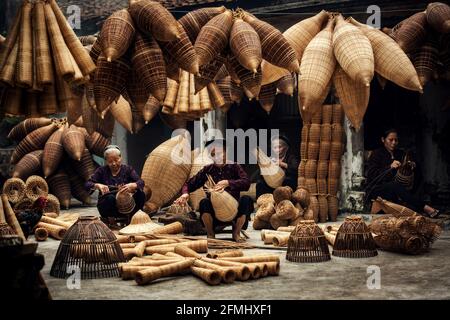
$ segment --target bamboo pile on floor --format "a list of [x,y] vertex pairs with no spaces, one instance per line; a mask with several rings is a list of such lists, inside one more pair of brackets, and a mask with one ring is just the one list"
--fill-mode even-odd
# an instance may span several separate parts
[[[124,248],[142,255],[133,257],[128,262],[119,265],[121,276],[123,280],[135,280],[138,285],[145,285],[163,277],[191,274],[201,279],[210,285],[217,285],[221,283],[232,283],[236,280],[241,281],[245,281],[251,279],[256,279],[270,275],[274,276],[279,274],[280,263],[278,256],[274,255],[248,256],[244,256],[242,251],[231,250],[211,254],[214,258],[204,257],[199,253],[206,253],[207,249],[207,240],[193,240],[195,241],[177,242],[161,245],[160,242],[148,242],[144,241],[137,244],[132,248]],[[143,256],[144,251],[143,248],[148,245],[145,249],[166,246],[173,249],[163,254],[153,251],[160,251],[151,249],[153,253],[148,256]],[[121,243],[122,248],[131,245]]]
[[341,104],[326,104],[321,106],[320,110],[316,113],[308,120],[304,119],[301,137],[301,161],[298,170],[298,187],[306,189],[310,192],[311,196],[310,203],[313,210],[313,217],[309,217],[317,222],[337,221],[338,211],[338,190],[341,171],[341,159],[344,149],[344,130],[343,126],[344,116],[344,112]]
[[16,116],[21,115],[30,116],[47,115],[65,112],[68,104],[79,104],[79,97],[70,90],[70,86],[76,86],[86,83],[96,67],[92,60],[75,34],[55,0],[45,1],[41,0],[35,1],[24,0],[18,11],[4,43],[4,47],[0,54],[0,81],[7,86],[4,99],[1,100],[0,110],[6,114]]
[[49,216],[44,215],[35,227],[34,229],[34,233],[36,241],[45,241],[49,236],[57,240],[61,240],[64,236],[67,231],[76,221],[76,220],[65,221],[61,219],[57,218],[53,218]]

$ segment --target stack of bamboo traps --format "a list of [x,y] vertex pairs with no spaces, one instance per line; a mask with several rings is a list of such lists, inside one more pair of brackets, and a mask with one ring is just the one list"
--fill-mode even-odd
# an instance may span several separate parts
[[56,240],[61,240],[64,236],[69,228],[76,222],[76,219],[71,218],[71,220],[63,220],[58,217],[54,218],[46,215],[43,215],[41,219],[35,227],[34,234],[36,241],[45,241],[50,237]]
[[24,0],[7,35],[3,49],[0,54],[0,82],[5,86],[4,97],[0,103],[0,110],[7,115],[18,116],[31,116],[48,115],[66,112],[67,104],[76,104],[80,98],[70,89],[87,83],[96,67],[94,63],[75,34],[55,0]]
[[288,245],[289,238],[291,233],[295,228],[295,226],[289,226],[287,227],[280,227],[276,230],[266,229],[262,229],[261,232],[261,239],[264,243],[266,245],[272,245],[276,247],[287,247]]
[[31,176],[37,175],[45,178],[48,183],[50,192],[58,199],[61,207],[68,209],[72,196],[84,204],[90,204],[90,194],[83,186],[93,173],[98,165],[93,158],[93,154],[102,157],[104,148],[109,144],[109,140],[99,132],[94,131],[90,135],[84,127],[73,124],[69,126],[66,118],[55,119],[39,118],[28,118],[15,126],[7,136],[19,143],[12,154],[11,163],[15,164],[13,177],[25,180]]
[[298,170],[298,187],[307,189],[311,194],[311,200],[313,212],[313,220],[323,223],[328,221],[336,221],[338,213],[338,195],[339,181],[341,174],[341,159],[344,149],[344,130],[343,126],[344,116],[342,105],[338,104],[325,104],[320,108],[320,112],[315,113],[309,121],[304,120],[301,135],[301,161]]

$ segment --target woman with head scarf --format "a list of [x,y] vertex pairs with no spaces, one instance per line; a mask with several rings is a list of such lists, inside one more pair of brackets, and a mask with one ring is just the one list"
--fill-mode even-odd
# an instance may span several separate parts
[[[271,138],[272,155],[271,160],[283,169],[285,173],[285,178],[282,184],[284,186],[289,186],[295,191],[297,187],[298,168],[299,162],[298,157],[293,154],[290,149],[290,143],[287,137],[281,135]],[[273,193],[274,189],[269,186],[265,181],[263,177],[260,175],[256,185],[256,195],[257,199],[260,195],[267,193]]]
[[130,214],[133,214],[142,208],[145,202],[144,186],[144,182],[132,167],[128,165],[122,164],[121,152],[118,146],[110,145],[104,149],[104,157],[106,165],[99,167],[85,184],[86,189],[92,192],[99,190],[99,197],[97,207],[101,216],[102,220],[110,224],[114,224],[117,218],[125,217],[117,210],[116,199],[117,192],[128,192],[132,194],[136,205]]

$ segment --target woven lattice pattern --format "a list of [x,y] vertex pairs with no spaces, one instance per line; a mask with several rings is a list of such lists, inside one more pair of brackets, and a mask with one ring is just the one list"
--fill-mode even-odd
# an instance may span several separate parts
[[100,34],[101,44],[102,50],[108,61],[112,61],[120,57],[125,54],[134,39],[135,31],[134,23],[128,10],[123,9],[118,11],[117,11],[107,18],[103,24]]
[[249,70],[255,72],[261,63],[262,59],[261,45],[259,37],[255,30],[246,22],[239,18],[235,18],[233,25],[231,29],[230,40],[230,46],[231,50],[240,64]]
[[427,20],[425,12],[419,12],[405,20],[403,22],[396,32],[394,32],[394,36],[398,44],[405,53],[410,53],[422,43],[426,37],[427,32],[426,27]]

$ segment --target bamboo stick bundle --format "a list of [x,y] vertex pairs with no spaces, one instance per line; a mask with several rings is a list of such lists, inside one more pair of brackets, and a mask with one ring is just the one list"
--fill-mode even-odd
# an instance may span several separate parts
[[249,256],[239,257],[234,257],[218,258],[224,260],[236,262],[250,263],[257,262],[278,262],[279,264],[280,258],[276,255],[264,254],[262,255]]
[[40,220],[40,222],[42,222],[59,226],[66,228],[64,229],[69,229],[72,225],[74,223],[70,223],[46,216],[42,216]]
[[197,267],[213,270],[219,272],[221,279],[222,282],[227,283],[232,283],[236,280],[237,276],[237,274],[235,270],[230,268],[233,268],[231,267],[226,267],[220,266],[215,264],[202,261],[203,260],[198,260],[198,259],[194,261],[194,266]]
[[177,245],[176,247],[175,245],[174,251],[175,253],[180,255],[184,257],[193,257],[199,259],[202,257],[202,256],[195,251],[190,248],[183,245]]
[[190,268],[194,263],[194,259],[186,259],[186,260],[167,265],[162,266],[144,270],[138,271],[135,277],[135,280],[138,285],[144,285],[162,277],[169,276],[185,270]]
[[15,214],[10,204],[6,195],[5,194],[1,194],[1,198],[3,207],[2,210],[4,214],[6,223],[10,226],[14,233],[24,240],[26,240],[23,232]]
[[210,285],[216,285],[220,284],[221,280],[221,276],[219,272],[215,270],[205,268],[201,268],[192,266],[191,269],[192,273],[196,276],[200,278]]
[[19,44],[19,41],[16,41],[13,45],[13,47],[9,55],[5,59],[4,66],[1,71],[0,76],[0,81],[10,86],[14,86],[15,84],[15,77],[17,60]]
[[35,237],[36,241],[43,241],[47,240],[48,236],[49,235],[47,230],[44,228],[36,228],[34,232]]
[[70,25],[55,0],[50,0],[50,4],[53,11],[58,24],[65,42],[70,51],[69,52],[74,58],[83,75],[86,76],[92,73],[96,68],[94,63],[87,52],[84,48]]
[[64,236],[67,230],[66,228],[58,225],[41,222],[39,222],[36,226],[36,228],[42,228],[46,229],[49,235],[58,240],[61,240]]

